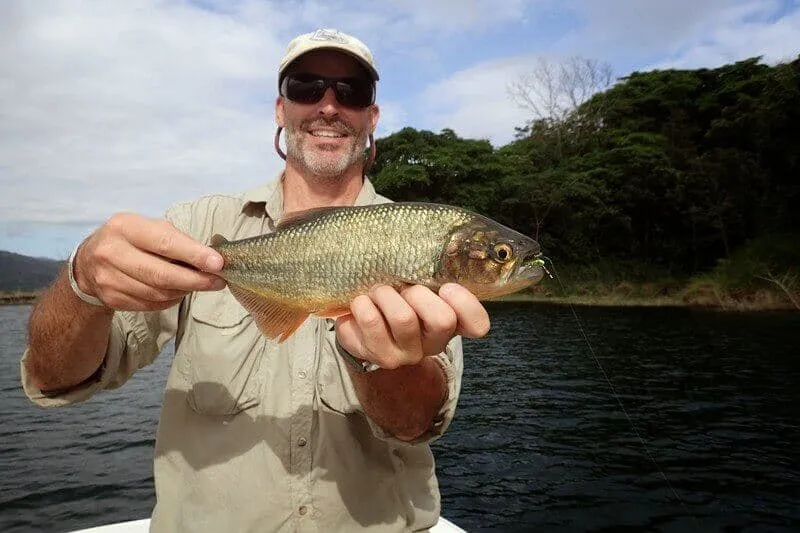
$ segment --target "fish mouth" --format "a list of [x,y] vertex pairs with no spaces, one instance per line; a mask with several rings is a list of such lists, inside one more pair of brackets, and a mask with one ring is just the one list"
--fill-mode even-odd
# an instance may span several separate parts
[[525,255],[520,262],[515,274],[516,279],[524,280],[528,280],[533,283],[537,282],[543,278],[546,272],[544,259],[542,254],[537,247],[537,249],[532,250]]

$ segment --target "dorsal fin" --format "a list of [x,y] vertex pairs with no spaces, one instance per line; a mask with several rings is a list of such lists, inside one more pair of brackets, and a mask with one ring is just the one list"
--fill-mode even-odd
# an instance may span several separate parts
[[276,230],[280,230],[289,227],[316,219],[326,213],[349,208],[346,206],[325,206],[295,211],[284,214],[276,226]]

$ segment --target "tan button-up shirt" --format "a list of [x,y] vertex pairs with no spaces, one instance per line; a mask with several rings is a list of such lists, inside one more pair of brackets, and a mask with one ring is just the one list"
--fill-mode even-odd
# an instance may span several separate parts
[[[116,312],[104,364],[94,381],[55,396],[46,396],[31,384],[22,364],[22,382],[29,399],[42,406],[58,406],[85,400],[97,392],[122,386],[137,370],[153,362],[169,339],[175,339],[175,355],[166,387],[155,447],[154,473],[157,501],[152,518],[152,532],[241,532],[424,531],[436,524],[441,507],[434,462],[428,443],[443,434],[453,417],[459,393],[463,364],[460,338],[453,339],[445,353],[436,357],[447,373],[449,396],[434,431],[413,443],[404,443],[385,433],[362,411],[344,362],[335,349],[333,321],[311,317],[284,344],[273,343],[260,334],[250,316],[228,290],[191,293],[180,305],[162,312]],[[166,216],[175,226],[205,244],[215,232],[234,240],[272,231],[282,212],[282,194],[279,179],[242,195],[214,195],[171,207]],[[366,179],[356,204],[388,202]]]

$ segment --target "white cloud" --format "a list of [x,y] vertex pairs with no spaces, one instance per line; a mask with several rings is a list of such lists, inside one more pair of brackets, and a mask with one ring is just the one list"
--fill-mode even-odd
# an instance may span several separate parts
[[528,7],[544,0],[496,0],[489,2],[482,0],[394,0],[354,5],[351,0],[312,0],[299,3],[293,14],[301,32],[319,26],[330,26],[333,20],[336,27],[357,36],[369,44],[376,54],[378,66],[393,64],[394,61],[411,62],[442,68],[438,51],[440,44],[455,36],[467,33],[474,36],[496,28],[501,24],[518,22],[523,18]]
[[383,137],[401,129],[407,125],[408,115],[402,106],[395,102],[388,101],[380,104],[380,117],[378,127],[376,128],[375,137]]
[[489,2],[482,0],[393,0],[389,2],[402,14],[408,17],[407,29],[433,30],[438,34],[468,30],[474,31],[492,27],[499,23],[518,20],[524,15],[528,2],[524,0],[496,0]]
[[[396,54],[423,55],[430,52],[432,43],[458,31],[474,30],[516,17],[524,7],[524,0],[501,0],[494,2],[417,1],[354,7],[352,3],[315,0],[288,3],[263,0],[155,0],[90,2],[78,0],[7,0],[0,5],[0,184],[4,193],[0,199],[0,219],[59,223],[103,220],[115,211],[128,209],[158,216],[170,202],[215,190],[241,190],[277,173],[281,163],[272,150],[275,68],[289,36],[344,21],[342,29],[358,34],[386,57]],[[380,133],[400,128],[406,115],[400,105],[384,101]]]
[[602,2],[591,0],[566,0],[565,6],[581,23],[565,39],[563,45],[605,59],[622,56],[645,58],[654,54],[661,56],[674,54],[687,44],[706,41],[717,29],[729,27],[747,18],[778,9],[780,2],[776,0],[675,0],[667,2],[660,0],[606,0]]
[[780,17],[788,2],[779,0],[677,0],[669,2],[658,0],[609,0],[602,2],[591,0],[566,0],[563,6],[581,22],[555,46],[560,50],[567,50],[643,70],[671,66],[692,68],[699,67],[711,67],[763,54],[766,61],[772,61],[795,58],[800,48],[800,35],[797,11]]
[[300,3],[300,9],[295,10],[296,17],[302,24],[314,26],[330,25],[330,21],[336,21],[336,26],[363,36],[370,41],[381,40],[383,44],[395,45],[411,42],[419,42],[421,34],[435,41],[463,31],[478,32],[495,27],[501,23],[518,21],[524,14],[529,4],[534,3],[529,0],[496,0],[489,2],[482,0],[392,0],[379,3],[354,6],[353,2],[341,0],[313,0]]
[[427,115],[424,127],[437,131],[446,127],[452,129],[460,136],[470,138],[480,138],[489,139],[496,147],[513,139],[514,127],[524,125],[527,118],[525,114],[510,98],[507,91],[507,84],[532,67],[536,58],[532,56],[525,56],[480,64],[458,72],[431,86],[422,94],[421,105]]
[[116,210],[133,209],[158,214],[171,202],[210,188],[237,188],[260,180],[278,168],[269,148],[273,127],[274,69],[283,46],[265,26],[268,13],[243,16],[258,9],[255,3],[240,3],[240,15],[222,15],[182,3],[138,2],[51,2],[45,5],[35,2],[18,1],[4,4],[0,25],[3,42],[0,52],[0,176],[5,194],[0,199],[0,211],[5,220],[64,221],[103,219]]
[[716,28],[704,41],[688,44],[671,58],[654,65],[659,68],[674,67],[683,68],[714,67],[752,57],[763,56],[762,60],[769,64],[796,59],[800,51],[800,12],[794,12],[776,21],[764,20],[750,20],[746,19],[733,22],[729,25]]

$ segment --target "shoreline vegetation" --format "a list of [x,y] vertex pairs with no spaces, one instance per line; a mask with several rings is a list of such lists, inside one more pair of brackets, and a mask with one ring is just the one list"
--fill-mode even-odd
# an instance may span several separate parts
[[7,291],[5,292],[0,292],[0,305],[25,305],[34,303],[41,293],[43,291]]
[[559,296],[558,291],[536,290],[514,294],[495,300],[501,302],[525,302],[558,305],[569,305],[599,307],[687,307],[713,309],[723,311],[800,311],[796,302],[800,301],[800,294],[786,295],[773,290],[765,289],[748,292],[740,291],[735,293],[720,291],[711,286],[705,287],[701,290],[687,289],[673,291],[659,290],[656,284],[622,284],[612,287],[599,287],[585,288],[582,292]]

